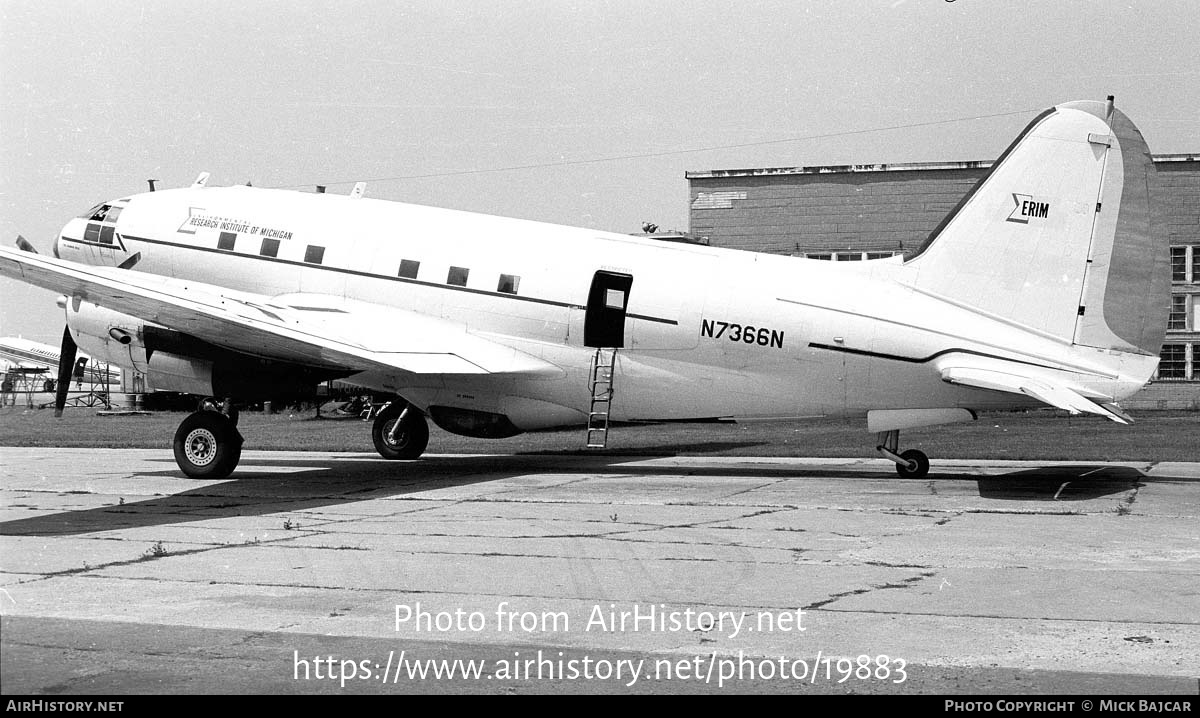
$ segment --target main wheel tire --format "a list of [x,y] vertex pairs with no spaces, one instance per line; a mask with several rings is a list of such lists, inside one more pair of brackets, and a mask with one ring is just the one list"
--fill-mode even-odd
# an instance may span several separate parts
[[410,410],[396,431],[394,441],[388,441],[388,434],[408,404],[402,401],[395,401],[377,415],[372,426],[372,439],[377,452],[385,459],[393,460],[414,459],[419,458],[427,446],[429,435],[428,425],[423,414],[414,408]]
[[199,411],[188,416],[180,425],[175,434],[173,444],[174,456],[179,467],[189,478],[212,480],[220,480],[229,476],[239,463],[243,440],[234,423],[223,414],[211,411]]
[[911,479],[919,479],[925,477],[928,473],[930,466],[928,458],[922,451],[914,449],[904,451],[899,456],[909,463],[906,465],[896,464],[897,472],[901,477]]

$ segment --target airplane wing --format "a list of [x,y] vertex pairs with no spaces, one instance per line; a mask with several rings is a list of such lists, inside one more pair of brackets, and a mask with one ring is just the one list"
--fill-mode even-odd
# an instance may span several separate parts
[[1029,396],[1048,405],[1065,410],[1072,414],[1089,413],[1100,415],[1122,424],[1132,423],[1133,419],[1112,403],[1100,403],[1083,395],[1080,390],[1069,386],[1060,379],[1037,375],[1033,368],[1019,363],[993,359],[983,359],[963,354],[954,354],[937,363],[943,380],[948,383]]
[[174,329],[214,344],[257,356],[316,366],[359,370],[382,369],[424,374],[519,374],[529,376],[559,376],[563,370],[547,361],[468,333],[463,326],[416,312],[321,294],[292,294],[275,297],[231,290],[218,286],[107,267],[95,267],[0,247],[0,274]]

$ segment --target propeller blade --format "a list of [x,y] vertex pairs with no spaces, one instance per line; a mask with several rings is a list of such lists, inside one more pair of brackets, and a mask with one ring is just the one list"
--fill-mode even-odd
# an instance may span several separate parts
[[54,417],[58,418],[62,416],[66,401],[75,364],[77,346],[71,334],[69,327],[64,327],[64,333],[61,348],[56,389]]
[[38,254],[36,248],[22,236],[18,235],[15,242],[17,247],[23,251]]

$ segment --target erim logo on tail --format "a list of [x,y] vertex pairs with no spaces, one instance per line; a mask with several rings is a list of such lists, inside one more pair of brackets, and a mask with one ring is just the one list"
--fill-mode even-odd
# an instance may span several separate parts
[[1006,221],[1027,224],[1031,218],[1043,219],[1048,217],[1049,203],[1037,201],[1030,195],[1011,193],[1015,206]]

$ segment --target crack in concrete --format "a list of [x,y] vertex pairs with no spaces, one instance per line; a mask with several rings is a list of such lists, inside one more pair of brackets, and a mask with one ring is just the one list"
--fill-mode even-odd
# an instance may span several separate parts
[[66,569],[44,573],[28,574],[39,578],[19,583],[31,583],[38,580],[44,580],[73,575],[81,575],[100,570],[160,560],[169,558],[194,555],[220,549],[235,549],[250,546],[272,545],[294,540],[300,536],[289,536],[265,541],[257,539],[241,543],[219,544],[210,544],[195,548],[176,551],[167,550],[161,553],[153,553],[153,548],[135,558],[111,561],[95,565],[86,564],[82,567]]
[[722,500],[727,500],[740,495],[777,485],[788,480],[788,479],[781,478],[773,481],[768,481],[768,482],[757,486],[751,487],[725,495]]
[[850,596],[866,594],[878,590],[903,589],[911,588],[914,584],[936,575],[934,571],[925,571],[915,576],[904,579],[899,583],[872,584],[867,587],[836,593],[824,600],[814,602],[802,608],[805,610],[809,610],[822,608],[839,600]]

